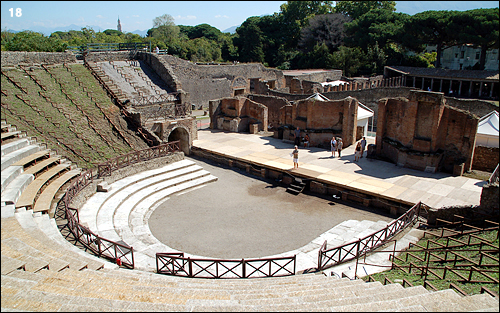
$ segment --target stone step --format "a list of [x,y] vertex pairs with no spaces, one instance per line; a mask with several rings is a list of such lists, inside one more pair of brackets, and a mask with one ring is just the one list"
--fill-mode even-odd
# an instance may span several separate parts
[[30,144],[28,138],[20,138],[20,139],[6,143],[1,145],[1,149],[0,149],[2,157],[7,155],[15,151],[23,148],[29,145]]
[[21,166],[12,166],[12,165],[1,171],[1,190],[2,194],[3,192],[8,185],[18,176],[22,173],[23,173],[23,167]]
[[[1,274],[4,275],[8,274],[22,268],[24,272],[24,268],[26,264],[27,263],[23,261],[18,259],[9,257],[2,252],[1,257]],[[2,278],[2,288],[4,283],[3,275]]]
[[15,178],[4,190],[1,195],[1,201],[2,205],[15,205],[19,199],[22,193],[34,179],[34,176],[31,174],[21,174]]
[[32,155],[30,154],[35,153],[41,149],[38,145],[28,145],[13,151],[5,155],[2,155],[1,160],[1,171],[2,171],[12,164],[22,159],[27,156]]
[[[128,235],[134,237],[143,235],[140,233],[134,233],[132,230],[133,213],[136,211],[147,213],[149,209],[155,207],[157,203],[166,201],[164,200],[175,193],[184,192],[216,180],[218,178],[209,174],[209,172],[203,170],[196,173],[199,175],[190,174],[192,179],[184,181],[174,186],[163,185],[163,186],[154,185],[144,190],[144,194],[138,194],[134,197],[129,198],[127,202],[122,204],[115,212],[113,219],[114,225],[116,229],[128,231]],[[138,213],[135,217],[138,217],[140,225],[147,225],[147,221],[143,215],[142,223],[139,216],[142,214]],[[187,179],[190,177],[184,177]]]
[[[128,214],[131,209],[128,204],[134,205],[134,200],[130,199],[133,197],[141,199],[153,192],[163,189],[169,189],[164,191],[165,196],[188,187],[183,182],[194,179],[200,175],[208,175],[208,172],[200,169],[202,167],[194,166],[195,172],[188,171],[192,168],[190,167],[185,170],[175,171],[176,176],[172,178],[171,175],[157,177],[153,180],[145,180],[139,183],[134,184],[124,189],[114,197],[112,199],[108,198],[114,205],[109,205],[105,202],[98,212],[96,219],[97,232],[105,238],[115,241],[119,241],[114,224],[114,217],[123,204],[126,206],[120,211],[125,211],[122,216],[128,224]],[[188,172],[182,176],[179,171]]]

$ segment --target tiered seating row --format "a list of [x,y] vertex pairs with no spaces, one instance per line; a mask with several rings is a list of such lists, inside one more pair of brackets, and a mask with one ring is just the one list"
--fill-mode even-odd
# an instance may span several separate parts
[[112,184],[110,190],[106,193],[97,193],[92,196],[79,211],[80,222],[88,226],[90,230],[103,237],[117,242],[122,241],[134,247],[134,256],[136,268],[146,269],[153,272],[156,267],[155,252],[175,251],[157,240],[151,233],[147,224],[147,216],[160,203],[167,200],[170,195],[195,188],[216,180],[217,178],[191,161],[182,160],[158,169],[143,172],[123,179]]
[[321,275],[309,274],[292,277],[240,280],[212,280],[175,278],[120,269],[93,271],[86,270],[78,271],[69,268],[59,272],[44,270],[33,273],[22,271],[14,271],[7,275],[2,275],[2,290],[7,284],[10,297],[6,300],[2,300],[2,309],[69,311],[81,311],[85,310],[98,311],[117,309],[124,311],[283,311],[436,311],[498,311],[498,300],[484,294],[463,298],[451,290],[431,292],[421,287],[404,288],[398,284],[364,283],[360,280],[332,279]]

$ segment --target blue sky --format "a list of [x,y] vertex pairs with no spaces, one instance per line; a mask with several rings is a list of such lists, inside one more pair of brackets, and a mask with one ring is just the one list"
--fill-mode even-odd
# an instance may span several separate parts
[[[188,25],[193,26],[206,23],[223,31],[233,26],[238,26],[251,16],[269,15],[280,11],[280,5],[287,1],[1,1],[1,29],[23,30],[28,29],[37,31],[41,28],[51,28],[68,26],[72,24],[82,27],[89,26],[97,27],[96,31],[108,29],[116,29],[118,16],[121,21],[123,32],[131,32],[137,30],[146,30],[152,28],[152,21],[155,17],[165,14],[169,14],[174,17],[176,25]],[[396,12],[411,14],[429,10],[457,10],[462,11],[479,8],[498,8],[498,1],[396,1]],[[21,16],[16,16],[16,8],[20,9]]]

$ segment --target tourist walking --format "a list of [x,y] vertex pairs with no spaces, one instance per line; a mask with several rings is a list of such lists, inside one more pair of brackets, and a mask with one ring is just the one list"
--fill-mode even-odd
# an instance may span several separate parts
[[359,161],[361,153],[361,144],[362,143],[358,142],[355,148],[355,157],[354,162]]
[[337,148],[338,156],[340,159],[341,155],[341,151],[343,146],[343,142],[341,138],[338,138],[337,143]]
[[294,136],[295,136],[294,140],[294,144],[295,146],[299,146],[300,144],[300,130],[298,126],[294,132]]
[[337,147],[337,142],[334,136],[333,136],[330,143],[331,143],[331,150],[332,156],[333,158]]
[[155,53],[158,54],[159,54],[159,48],[157,45],[155,48]]
[[363,136],[361,142],[360,141],[361,145],[361,156],[360,156],[362,159],[363,155],[367,142],[365,138],[365,136]]
[[294,149],[291,154],[292,158],[293,156],[294,169],[299,167],[298,160],[298,156],[299,152],[297,144],[296,146],[295,144]]

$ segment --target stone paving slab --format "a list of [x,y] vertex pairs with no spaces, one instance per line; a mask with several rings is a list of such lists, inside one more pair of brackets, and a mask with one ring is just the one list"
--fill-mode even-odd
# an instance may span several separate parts
[[[342,150],[342,158],[331,157],[331,151],[314,147],[308,148],[299,148],[299,169],[291,171],[325,182],[365,191],[371,194],[402,201],[406,203],[416,203],[421,201],[432,207],[436,207],[460,205],[479,205],[482,187],[486,182],[465,177],[455,177],[446,173],[428,173],[398,166],[389,162],[371,159],[361,158],[359,162],[353,162],[354,156],[354,144]],[[205,129],[198,132],[198,140],[194,140],[193,146],[224,154],[230,157],[237,157],[241,159],[247,159],[255,164],[261,164],[283,170],[293,169],[292,159],[287,157],[293,149],[293,145],[272,137],[245,133],[234,133],[216,130]],[[376,143],[374,137],[367,137],[368,144]],[[279,157],[273,160],[270,155]]]

